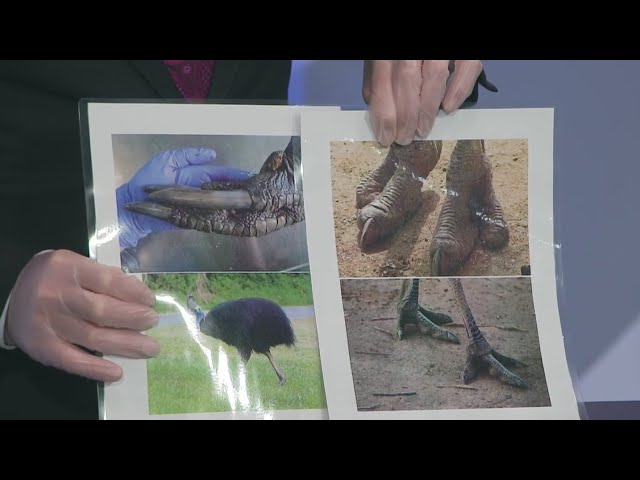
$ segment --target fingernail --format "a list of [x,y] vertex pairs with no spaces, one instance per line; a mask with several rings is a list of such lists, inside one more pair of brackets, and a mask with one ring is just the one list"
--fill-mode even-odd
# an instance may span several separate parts
[[142,317],[146,320],[146,324],[149,325],[149,328],[156,327],[159,322],[159,317],[158,313],[153,310],[146,312]]
[[95,376],[97,377],[101,377],[105,383],[111,383],[119,381],[122,377],[123,373],[122,369],[118,366],[113,364],[107,364],[109,365],[104,365],[100,368],[101,372]]
[[419,123],[418,128],[418,132],[419,136],[423,138],[427,136],[430,132],[432,127],[433,122],[428,120],[424,120]]
[[145,305],[151,306],[151,307],[155,305],[156,301],[155,293],[148,289],[146,289],[143,299],[142,299]]
[[382,126],[380,121],[374,118],[373,118],[371,123],[375,139],[376,138],[380,143],[381,141],[381,136]]
[[161,348],[158,342],[151,338],[147,336],[147,341],[144,342],[141,348],[142,352],[149,358],[157,356],[160,352]]
[[400,145],[405,146],[409,145],[413,141],[413,137],[400,137],[396,139],[396,143]]
[[386,129],[383,121],[382,125],[381,130],[378,141],[385,147],[390,146],[393,141],[389,132],[387,128]]

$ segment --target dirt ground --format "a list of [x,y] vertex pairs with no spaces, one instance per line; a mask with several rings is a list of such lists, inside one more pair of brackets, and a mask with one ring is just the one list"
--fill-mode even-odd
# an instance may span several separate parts
[[449,279],[438,278],[422,279],[420,287],[420,304],[451,316],[454,323],[444,326],[461,338],[458,345],[422,335],[413,325],[406,328],[404,340],[399,341],[396,335],[396,299],[402,279],[347,279],[341,281],[350,358],[358,409],[364,411],[463,409],[550,406],[550,401],[540,351],[530,281],[528,277],[496,279],[465,278],[462,282],[469,305],[479,326],[494,349],[503,354],[524,362],[527,367],[511,369],[529,385],[525,390],[509,386],[483,372],[469,386],[464,386],[461,377],[466,358],[467,337],[459,308],[451,293]]
[[[446,192],[445,188],[447,167],[455,142],[445,141],[439,162],[429,176],[423,189],[423,203],[411,220],[393,236],[386,241],[376,253],[363,254],[357,245],[358,228],[356,223],[355,190],[361,178],[379,165],[387,154],[388,149],[379,147],[376,142],[333,142],[331,146],[333,199],[336,241],[340,273],[341,277],[367,277],[430,276],[429,253],[430,243]],[[484,143],[493,166],[494,186],[499,200],[503,207],[510,233],[510,242],[502,251],[492,252],[479,247],[472,253],[468,261],[456,274],[460,276],[504,276],[521,275],[521,267],[529,264],[528,219],[528,149],[526,140],[488,140]]]

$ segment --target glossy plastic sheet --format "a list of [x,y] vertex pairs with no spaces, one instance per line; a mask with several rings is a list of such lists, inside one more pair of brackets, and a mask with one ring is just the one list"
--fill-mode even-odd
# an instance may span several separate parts
[[240,419],[327,418],[307,250],[300,142],[300,108],[281,106],[245,106],[239,105],[95,101],[84,104],[85,161],[89,208],[96,231],[90,240],[92,257],[103,264],[116,265],[145,282],[155,294],[160,323],[147,332],[159,341],[162,350],[157,357],[146,361],[109,357],[124,369],[124,379],[101,389],[102,418],[235,418]]
[[560,249],[553,237],[553,110],[471,110],[437,118],[430,136],[403,147],[382,148],[374,139],[365,111],[279,106],[94,101],[83,104],[83,132],[90,225],[96,226],[90,242],[93,259],[135,275],[154,291],[161,324],[147,332],[159,340],[163,351],[151,361],[110,358],[125,370],[123,381],[101,388],[102,418],[276,419],[475,418],[586,418],[579,391],[574,391],[557,307],[555,255]]
[[302,136],[307,175],[317,180],[306,188],[306,206],[310,222],[308,231],[312,278],[316,289],[316,310],[329,414],[332,419],[492,418],[557,419],[586,417],[581,396],[572,387],[574,375],[566,361],[564,339],[557,306],[555,256],[560,247],[553,240],[553,109],[523,109],[519,110],[462,110],[451,116],[440,115],[427,139],[416,138],[410,145],[382,148],[373,136],[365,111],[309,112],[303,116]]

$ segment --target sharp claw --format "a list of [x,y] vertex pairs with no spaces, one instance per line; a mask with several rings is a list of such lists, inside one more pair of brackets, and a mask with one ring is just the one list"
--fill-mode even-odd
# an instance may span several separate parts
[[503,382],[516,387],[525,389],[529,387],[524,380],[517,375],[511,372],[491,354],[485,356],[490,366],[490,373],[499,378]]
[[158,202],[172,204],[172,205],[215,210],[238,209],[249,209],[254,204],[248,192],[244,190],[222,191],[210,191],[187,187],[173,186],[158,188],[155,186],[149,186],[149,198]]
[[154,184],[152,185],[148,185],[144,186],[143,191],[146,193],[150,193],[169,188],[174,188],[178,189],[183,188],[192,189],[189,187],[185,187],[169,185],[160,185]]
[[440,246],[440,248],[435,249],[432,255],[431,266],[431,276],[442,276],[442,260],[443,250]]
[[462,376],[462,380],[465,385],[467,385],[475,379],[477,375],[478,371],[477,366],[473,364],[473,361],[468,361],[465,366]]
[[170,220],[172,213],[172,208],[148,202],[136,202],[134,203],[126,204],[125,207],[128,210],[138,213],[150,216],[164,220]]
[[511,368],[519,368],[517,367],[523,368],[527,366],[526,364],[516,359],[503,355],[499,353],[494,350],[493,349],[491,353],[496,360],[506,367]]
[[366,237],[369,229],[373,220],[373,218],[369,218],[365,223],[363,227],[362,231],[359,237],[359,247],[362,249],[367,247],[368,243]]
[[419,311],[430,320],[437,325],[441,326],[452,323],[453,321],[451,317],[445,314],[440,313],[428,310],[423,307],[419,306]]
[[459,338],[453,333],[440,327],[426,317],[420,312],[418,315],[420,322],[433,337],[442,339],[448,341],[452,343],[459,344]]

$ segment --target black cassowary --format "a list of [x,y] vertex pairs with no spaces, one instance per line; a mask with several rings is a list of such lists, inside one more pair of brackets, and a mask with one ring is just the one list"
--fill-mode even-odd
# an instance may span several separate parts
[[283,372],[274,359],[270,349],[279,345],[294,346],[296,341],[294,332],[290,321],[283,309],[277,304],[269,300],[258,298],[246,298],[224,302],[211,309],[203,318],[198,313],[203,311],[197,305],[194,298],[190,295],[187,303],[189,308],[196,316],[199,322],[199,329],[201,333],[219,340],[237,349],[244,364],[248,362],[253,352],[265,355],[273,367],[281,385],[286,384],[286,378]]

